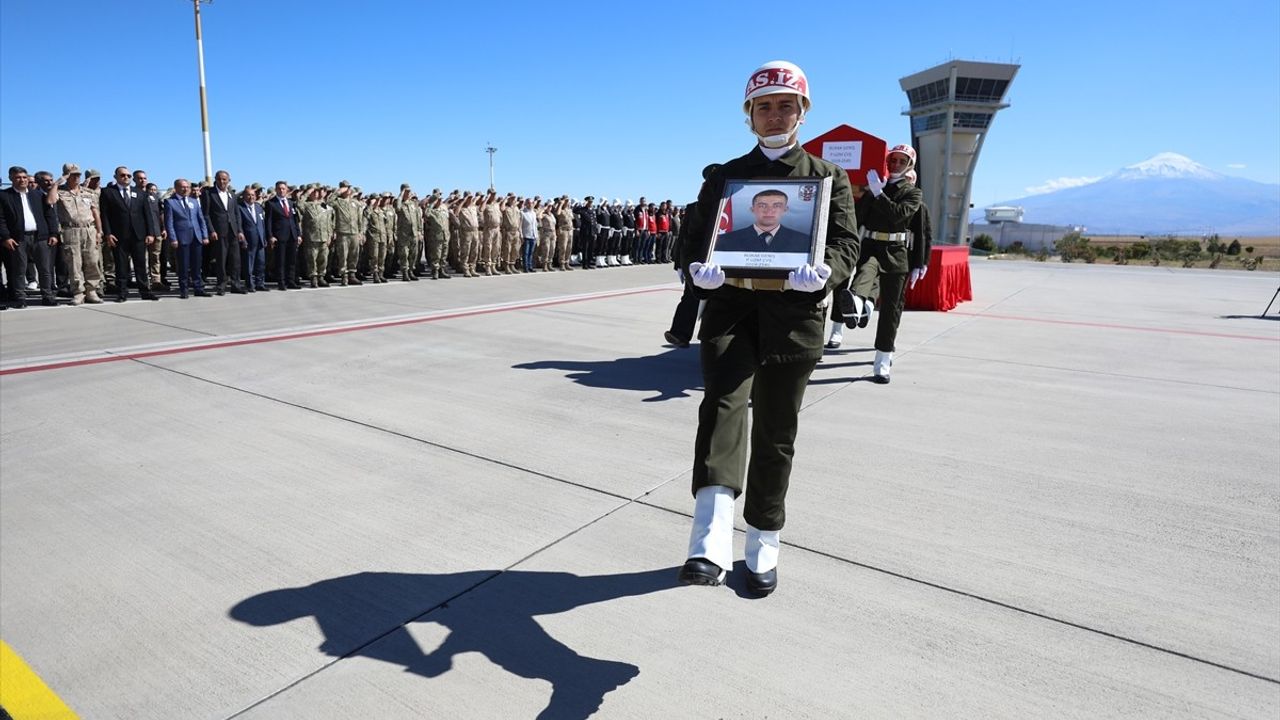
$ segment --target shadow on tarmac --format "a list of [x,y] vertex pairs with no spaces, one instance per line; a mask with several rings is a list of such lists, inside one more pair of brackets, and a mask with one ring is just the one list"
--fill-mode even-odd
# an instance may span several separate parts
[[[238,603],[227,613],[234,619],[260,628],[312,616],[326,637],[318,650],[333,657],[366,657],[401,666],[407,671],[431,679],[451,670],[455,655],[476,651],[515,676],[548,681],[553,689],[550,703],[537,717],[541,719],[586,719],[599,708],[605,695],[640,675],[639,667],[623,662],[585,657],[548,635],[534,617],[565,612],[584,605],[677,588],[677,567],[638,572],[613,575],[579,576],[568,573],[517,571],[474,571],[439,575],[368,572],[324,580],[305,587],[285,588],[261,593]],[[437,623],[449,631],[442,644],[426,654],[406,628],[409,622]],[[502,581],[485,588],[478,587],[499,576]],[[398,612],[415,614],[388,622]],[[440,603],[442,593],[454,593],[450,599]]]
[[655,402],[689,396],[689,391],[703,389],[698,352],[680,348],[671,348],[659,354],[634,358],[622,358],[600,361],[539,361],[513,365],[514,369],[539,370],[560,370],[568,372],[565,377],[587,387],[657,393],[641,402]]

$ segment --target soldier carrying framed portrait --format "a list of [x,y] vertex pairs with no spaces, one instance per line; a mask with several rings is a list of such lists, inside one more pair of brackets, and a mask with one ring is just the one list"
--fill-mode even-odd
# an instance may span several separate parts
[[818,265],[824,257],[828,207],[832,184],[831,177],[801,177],[797,178],[739,179],[726,180],[718,211],[719,222],[715,224],[705,262],[718,264],[728,277],[753,278],[785,278],[789,272],[805,264]]

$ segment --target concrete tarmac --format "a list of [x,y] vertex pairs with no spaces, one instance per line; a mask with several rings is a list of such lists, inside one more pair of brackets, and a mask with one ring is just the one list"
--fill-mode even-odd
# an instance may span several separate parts
[[1280,282],[1275,274],[973,260],[974,300],[946,313],[906,312],[890,386],[869,383],[874,327],[854,331],[818,365],[805,397],[775,595],[748,598],[740,561],[727,588],[679,587],[692,506],[688,475],[701,385],[697,350],[662,345],[679,292],[666,266],[381,285],[0,312],[0,635],[80,718],[180,718],[1269,718],[1280,716],[1280,315],[1256,318]]

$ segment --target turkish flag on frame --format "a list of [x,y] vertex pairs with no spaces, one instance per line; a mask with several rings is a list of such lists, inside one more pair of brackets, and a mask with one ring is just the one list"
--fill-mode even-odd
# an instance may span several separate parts
[[853,185],[866,185],[867,171],[874,168],[882,179],[887,178],[886,154],[888,146],[885,140],[847,125],[843,124],[803,144],[803,148],[809,153],[840,166],[846,170]]

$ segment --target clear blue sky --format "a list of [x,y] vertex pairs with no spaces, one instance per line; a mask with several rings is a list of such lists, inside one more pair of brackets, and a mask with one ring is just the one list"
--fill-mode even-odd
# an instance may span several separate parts
[[[807,71],[814,100],[802,141],[845,122],[895,143],[910,141],[899,78],[951,58],[1022,64],[983,150],[973,188],[977,206],[1025,195],[1028,189],[1064,178],[1095,177],[1163,151],[1179,152],[1221,173],[1280,183],[1280,4],[1273,2],[1129,2],[819,3],[735,2],[559,3],[218,0],[202,7],[214,166],[230,170],[235,183],[349,180],[365,189],[488,187],[487,142],[496,146],[497,188],[524,194],[692,199],[704,164],[741,155],[755,142],[742,123],[741,94],[747,75],[762,61],[789,58]],[[0,164],[55,171],[67,160],[108,173],[117,164],[145,168],[163,187],[179,176],[203,177],[192,8],[189,0],[137,0],[133,2],[3,0],[0,4]],[[814,9],[794,15],[777,7]]]

